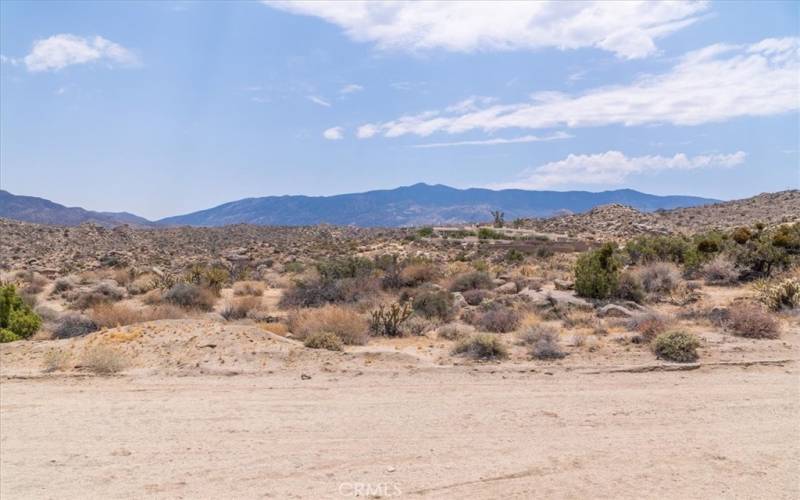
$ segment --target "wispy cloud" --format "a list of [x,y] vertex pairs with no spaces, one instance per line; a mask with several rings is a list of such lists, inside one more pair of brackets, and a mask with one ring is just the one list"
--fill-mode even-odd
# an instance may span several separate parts
[[668,72],[658,75],[645,75],[626,85],[601,87],[576,95],[557,92],[540,92],[532,95],[530,100],[512,104],[490,103],[484,100],[472,102],[468,107],[451,106],[444,109],[403,116],[392,121],[361,125],[362,138],[381,134],[387,137],[397,137],[409,134],[426,136],[439,132],[454,134],[475,130],[489,132],[511,128],[536,129],[567,126],[571,128],[616,125],[629,126],[666,123],[677,125],[692,125],[723,121],[742,116],[770,116],[800,109],[797,76],[800,71],[800,38],[790,37],[779,39],[766,39],[751,45],[713,45],[685,55]]
[[448,142],[421,144],[412,145],[411,148],[435,148],[461,146],[480,145],[494,145],[551,141],[572,138],[573,136],[567,133],[560,131],[548,136],[527,135],[513,138],[498,138],[483,140],[475,140]]
[[332,127],[327,129],[323,132],[323,138],[330,140],[339,140],[343,139],[344,134],[344,130],[341,126]]
[[364,87],[358,84],[351,83],[344,86],[340,89],[339,93],[344,95],[354,93],[360,92],[364,90]]
[[615,2],[605,1],[579,2],[543,1],[535,2],[495,1],[397,2],[354,1],[342,2],[298,1],[266,1],[266,5],[296,14],[314,16],[341,27],[350,38],[359,42],[373,42],[381,49],[412,51],[439,49],[457,52],[527,50],[549,47],[563,50],[591,47],[612,52],[620,57],[632,59],[648,56],[656,52],[655,41],[696,22],[708,7],[707,1],[646,2],[642,1]]
[[308,95],[307,99],[314,103],[324,107],[331,107],[331,105],[329,102],[318,96],[312,95]]
[[683,153],[678,153],[671,157],[659,156],[650,156],[628,157],[620,151],[609,151],[601,154],[579,155],[570,154],[566,159],[548,163],[524,170],[520,175],[518,180],[507,183],[493,185],[494,188],[540,189],[567,184],[580,184],[620,185],[631,175],[645,172],[667,170],[690,170],[708,168],[732,167],[743,163],[747,155],[741,151],[730,154],[701,155],[690,157]]
[[99,36],[87,38],[69,34],[58,34],[45,39],[35,41],[31,51],[23,60],[28,71],[37,72],[62,69],[68,66],[96,62],[105,62],[110,65],[115,64],[125,66],[137,65],[139,61],[138,57],[130,50],[118,44]]

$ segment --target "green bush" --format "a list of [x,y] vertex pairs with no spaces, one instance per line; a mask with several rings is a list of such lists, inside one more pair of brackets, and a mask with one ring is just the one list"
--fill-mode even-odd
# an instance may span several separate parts
[[692,362],[698,359],[697,349],[700,343],[696,336],[686,332],[676,331],[661,334],[656,337],[653,344],[653,349],[657,357],[670,361],[681,362]]
[[2,330],[2,341],[5,342],[28,338],[38,330],[41,325],[41,320],[23,300],[17,292],[15,286],[10,284],[0,287],[0,330]]
[[432,227],[422,227],[417,230],[417,235],[420,237],[431,237],[434,233],[434,231]]
[[758,286],[759,296],[759,300],[765,304],[771,311],[779,311],[785,309],[791,309],[800,308],[800,279],[792,278],[773,283],[763,283]]
[[428,319],[437,318],[447,322],[451,317],[453,310],[453,297],[449,292],[442,290],[434,291],[423,292],[415,297],[412,303],[412,307],[416,313]]
[[480,227],[477,234],[479,239],[505,239],[505,236],[501,233],[490,228]]
[[607,243],[597,250],[586,253],[580,256],[575,267],[575,289],[578,295],[591,298],[604,299],[613,295],[617,290],[619,282],[619,273],[620,263],[614,245]]
[[322,281],[325,282],[330,282],[341,279],[354,278],[362,278],[371,275],[376,265],[371,260],[361,257],[348,257],[340,259],[334,259],[317,263],[316,267]]

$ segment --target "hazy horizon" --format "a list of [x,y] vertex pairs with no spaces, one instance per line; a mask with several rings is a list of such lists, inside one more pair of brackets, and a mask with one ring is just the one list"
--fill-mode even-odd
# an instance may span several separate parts
[[464,188],[470,187],[600,191],[628,188],[655,195],[688,195],[727,200],[799,187],[800,92],[800,7],[794,2],[749,3],[701,2],[664,4],[493,4],[491,24],[478,4],[365,4],[258,2],[41,2],[0,3],[0,188],[96,211],[132,212],[152,220],[207,208],[243,198],[295,194],[322,196],[393,188],[422,182]]

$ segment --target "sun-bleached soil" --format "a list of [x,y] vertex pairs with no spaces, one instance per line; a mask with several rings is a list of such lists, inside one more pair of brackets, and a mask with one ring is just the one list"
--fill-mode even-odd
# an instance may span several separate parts
[[346,498],[365,492],[384,497],[437,498],[719,498],[798,498],[800,381],[795,361],[748,365],[708,365],[689,371],[618,372],[613,369],[591,371],[544,365],[526,370],[504,365],[351,371],[292,369],[270,374],[227,376],[157,376],[4,378],[0,386],[0,497],[9,498]]

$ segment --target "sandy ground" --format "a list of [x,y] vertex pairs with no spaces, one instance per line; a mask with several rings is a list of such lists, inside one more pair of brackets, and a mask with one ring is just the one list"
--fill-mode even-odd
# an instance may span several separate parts
[[289,370],[273,374],[226,376],[158,376],[5,378],[0,384],[0,497],[5,498],[349,498],[358,496],[448,498],[721,498],[798,498],[800,494],[800,384],[796,361],[770,364],[707,366],[690,371],[594,372],[542,367],[534,372],[500,366],[453,367],[355,372],[305,372]]

